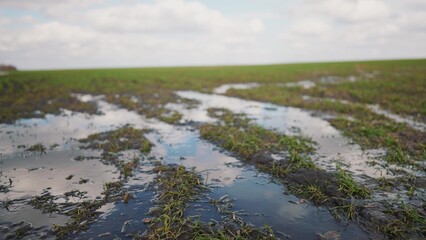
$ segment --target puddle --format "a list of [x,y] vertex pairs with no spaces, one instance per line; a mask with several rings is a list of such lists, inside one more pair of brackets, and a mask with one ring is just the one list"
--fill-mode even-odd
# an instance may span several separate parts
[[261,86],[260,84],[256,83],[240,83],[236,84],[225,84],[218,87],[213,90],[213,93],[218,94],[224,94],[230,89],[239,89],[239,90],[255,88]]
[[[346,77],[334,76],[322,76],[315,79],[310,79],[302,80],[294,82],[278,83],[274,84],[278,87],[300,87],[305,89],[309,89],[315,87],[318,83],[324,85],[339,84],[347,82],[357,82],[360,78],[356,76],[351,75]],[[253,83],[248,83],[226,84],[222,85],[216,88],[212,91],[215,94],[224,94],[230,89],[240,89],[240,90],[256,88],[262,86],[262,84],[251,82]],[[366,73],[362,74],[362,78],[372,78],[378,74],[374,72],[372,73]]]
[[277,86],[292,87],[301,87],[305,89],[308,89],[316,86],[316,83],[310,80],[301,80],[303,81],[291,82],[290,82],[282,84],[277,84]]
[[155,145],[151,152],[151,155],[156,156],[161,156],[164,164],[176,164],[183,165],[190,168],[194,167],[203,177],[205,179],[205,183],[216,186],[222,186],[232,184],[233,181],[241,175],[241,168],[232,167],[238,165],[239,161],[234,158],[221,153],[220,150],[211,144],[201,139],[198,132],[191,131],[188,129],[171,129],[171,131],[160,131],[160,135],[152,136],[147,136]]
[[[308,79],[294,82],[280,83],[274,84],[278,87],[301,87],[307,89],[315,87],[317,83],[326,84],[337,84],[345,82],[354,82],[358,80],[358,78],[354,76],[349,76],[344,78],[335,76],[322,76],[317,79],[311,80]],[[250,83],[224,84],[216,88],[211,91],[215,94],[224,94],[230,89],[238,89],[240,90],[256,88],[262,86],[262,85],[258,83],[254,82]]]
[[312,206],[307,203],[297,203],[301,200],[292,195],[285,194],[286,190],[282,185],[271,182],[268,177],[253,171],[248,170],[244,175],[244,179],[239,180],[232,186],[219,189],[212,195],[217,199],[226,194],[232,199],[236,199],[232,211],[245,220],[259,226],[267,223],[277,232],[277,236],[283,238],[288,235],[291,239],[318,239],[317,233],[323,233],[329,231],[338,231],[341,235],[342,239],[367,239],[368,235],[359,228],[356,224],[349,222],[337,222],[326,208]]
[[134,198],[127,204],[120,202],[118,202],[112,205],[110,210],[99,216],[96,221],[90,227],[86,232],[82,232],[72,236],[72,239],[79,239],[102,238],[106,239],[121,238],[129,238],[130,234],[139,232],[142,233],[148,229],[142,220],[145,218],[150,216],[146,214],[153,205],[150,200],[154,198],[154,193],[151,191],[143,190],[139,190],[133,193]]
[[[59,202],[64,201],[64,193],[74,190],[86,192],[85,196],[81,199],[71,197],[70,201],[92,200],[101,197],[104,183],[118,180],[119,174],[115,166],[105,164],[96,159],[77,161],[77,156],[86,155],[99,155],[99,152],[80,150],[79,144],[75,139],[85,138],[90,134],[110,130],[129,123],[133,124],[139,128],[154,126],[161,127],[156,121],[150,122],[133,112],[118,108],[103,101],[101,96],[78,95],[82,101],[96,101],[98,108],[103,114],[99,115],[91,115],[71,112],[66,110],[59,116],[49,115],[41,119],[31,119],[19,120],[13,125],[0,124],[0,164],[1,168],[0,183],[4,186],[8,186],[8,191],[0,192],[0,199],[2,203],[9,202],[8,209],[2,208],[0,212],[2,216],[0,224],[16,224],[20,221],[26,221],[34,227],[44,226],[49,228],[54,224],[64,224],[69,218],[64,216],[45,214],[29,205],[31,198],[46,191],[55,196],[60,196]],[[28,147],[40,143],[47,147],[46,154],[38,154],[25,151]],[[145,180],[140,176],[138,183],[151,180]]]
[[317,86],[317,82],[318,83],[326,85],[335,84],[340,84],[346,82],[354,82],[358,80],[359,79],[355,76],[341,77],[335,76],[322,76],[318,78],[311,80],[303,80],[295,82],[282,83],[278,83],[277,86],[282,87],[301,87],[305,89],[309,89],[314,87]]
[[409,126],[417,130],[424,132],[426,131],[426,124],[424,123],[415,121],[409,118],[406,118],[390,112],[383,109],[378,105],[367,105],[368,108],[374,112],[378,114],[384,115],[386,117],[395,121],[396,122],[401,123],[405,123]]
[[44,214],[40,211],[28,205],[16,205],[9,207],[9,211],[2,209],[0,211],[2,218],[2,222],[17,223],[23,221],[31,223],[33,227],[42,227],[51,226],[54,224],[65,224],[68,219],[68,217],[54,213],[50,214]]
[[[85,138],[90,134],[110,130],[126,124],[133,124],[135,128],[149,128],[155,130],[145,136],[155,144],[149,156],[165,163],[180,164],[198,171],[212,190],[206,194],[211,198],[218,199],[226,193],[233,199],[232,211],[236,211],[238,216],[260,227],[267,223],[278,231],[297,239],[318,239],[317,233],[323,233],[327,231],[340,231],[343,236],[367,236],[356,224],[345,225],[336,221],[327,210],[307,204],[295,205],[296,196],[282,194],[285,190],[281,185],[271,182],[268,176],[260,174],[257,170],[243,164],[212,144],[200,139],[199,133],[189,126],[176,127],[153,120],[148,120],[133,112],[118,108],[103,101],[101,97],[81,95],[80,99],[86,101],[95,101],[103,115],[90,115],[70,112],[65,110],[61,116],[48,115],[42,119],[31,119],[18,121],[16,125],[0,125],[1,132],[0,143],[2,153],[0,178],[3,185],[9,185],[9,177],[13,182],[7,193],[0,192],[1,201],[13,201],[8,211],[4,208],[0,210],[1,217],[0,226],[9,227],[24,220],[35,227],[49,228],[54,224],[63,224],[69,218],[59,215],[42,213],[28,204],[30,198],[48,189],[52,195],[59,195],[74,189],[87,192],[87,199],[99,198],[104,183],[117,180],[119,173],[114,166],[106,165],[96,159],[79,161],[75,160],[77,156],[86,155],[97,156],[98,152],[81,150],[76,139]],[[154,178],[150,161],[143,161],[124,187],[136,197],[127,204],[118,202],[105,205],[98,211],[103,212],[87,231],[70,236],[75,239],[127,237],[132,233],[145,231],[146,227],[142,222],[152,204],[154,193],[149,186]],[[185,116],[186,120],[205,122],[210,121],[205,112],[206,108],[212,106],[218,107],[231,106],[234,111],[244,110],[261,124],[291,134],[299,134],[299,130],[305,133],[303,123],[299,121],[310,114],[297,109],[290,109],[215,95],[208,95],[190,92],[178,92],[179,95],[201,100],[202,104],[200,109],[186,109]],[[25,153],[21,145],[29,146],[40,142],[46,146],[54,144],[60,145],[42,155]],[[191,208],[187,213],[201,214],[204,219],[214,219],[219,222],[223,217],[210,206],[211,211],[197,211]],[[79,178],[88,179],[87,183],[79,184]],[[332,128],[321,134],[335,134]],[[129,157],[135,153],[127,152],[122,157]],[[322,127],[327,127],[326,122],[317,122]],[[65,179],[70,175],[74,175],[70,180]]]
[[180,91],[176,93],[181,97],[200,101],[200,106],[196,109],[186,109],[174,104],[170,104],[167,106],[182,113],[186,121],[205,122],[214,121],[207,114],[207,108],[226,108],[234,112],[247,114],[249,118],[254,119],[256,123],[266,128],[275,130],[288,135],[302,135],[310,138],[318,144],[316,156],[313,158],[316,164],[320,167],[327,170],[334,170],[337,163],[341,163],[350,171],[361,178],[365,176],[376,178],[390,176],[385,169],[379,166],[371,166],[367,162],[385,153],[379,150],[371,151],[362,151],[358,145],[352,144],[350,140],[345,137],[325,120],[314,116],[309,112],[299,109],[290,107],[286,107],[265,103],[244,100],[225,96],[206,94],[189,91]]
[[[365,239],[368,235],[355,224],[337,222],[327,209],[320,208],[307,204],[296,205],[292,203],[298,200],[295,196],[283,194],[284,190],[282,185],[272,182],[268,176],[260,173],[255,169],[240,162],[206,141],[200,139],[197,131],[193,131],[188,127],[173,128],[167,129],[162,129],[147,136],[155,145],[150,154],[164,163],[173,164],[181,164],[188,168],[195,168],[201,175],[206,183],[211,187],[211,191],[206,193],[208,198],[219,199],[226,194],[231,196],[233,207],[228,210],[235,212],[238,217],[259,227],[268,224],[276,231],[284,233],[296,239],[318,239],[317,233],[321,233],[332,230],[341,232],[343,236],[360,236]],[[130,201],[128,205],[119,204],[110,212],[106,213],[86,232],[80,234],[75,238],[80,239],[94,238],[102,236],[109,237],[125,237],[132,232],[144,233],[146,226],[142,223],[142,219],[150,216],[145,214],[152,205],[150,200],[155,195],[147,189],[135,193],[136,200]],[[199,201],[193,202],[187,210],[186,216],[194,217],[206,222],[213,220],[220,222],[223,217],[209,202],[206,198],[202,197]]]

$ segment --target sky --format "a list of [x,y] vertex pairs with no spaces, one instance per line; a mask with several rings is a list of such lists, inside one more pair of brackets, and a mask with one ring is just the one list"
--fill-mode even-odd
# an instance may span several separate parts
[[138,0],[0,0],[0,64],[12,64],[21,69],[57,69],[80,68],[172,66],[225,65],[360,60],[381,59],[426,58],[426,0]]

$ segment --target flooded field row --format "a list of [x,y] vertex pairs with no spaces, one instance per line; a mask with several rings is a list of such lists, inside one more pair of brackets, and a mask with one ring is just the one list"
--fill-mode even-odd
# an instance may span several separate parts
[[[186,219],[181,228],[201,229],[196,233],[187,230],[184,234],[215,234],[234,237],[253,237],[287,239],[384,239],[374,226],[367,227],[370,222],[392,224],[384,212],[401,203],[409,209],[422,209],[424,205],[424,188],[419,181],[425,177],[424,171],[394,164],[381,164],[385,149],[364,150],[332,126],[327,120],[329,116],[316,114],[302,109],[239,99],[222,95],[230,88],[249,89],[260,85],[253,83],[246,85],[225,85],[208,94],[191,91],[179,91],[175,94],[183,99],[189,99],[197,103],[190,107],[184,104],[170,103],[164,107],[183,115],[178,124],[172,125],[108,103],[104,96],[74,94],[81,102],[94,102],[100,114],[77,113],[63,109],[60,115],[47,115],[43,118],[22,119],[13,124],[0,124],[0,178],[2,207],[0,211],[0,235],[1,239],[28,238],[63,238],[78,239],[101,238],[142,239],[159,237],[154,234],[158,229],[156,209],[166,206],[161,201],[161,184],[168,171],[178,171],[180,166],[184,167],[185,174],[195,173],[201,179],[196,181],[202,190],[194,192],[194,197],[187,198],[188,205],[179,217]],[[253,124],[282,135],[306,138],[313,142],[314,152],[308,156],[321,172],[333,173],[339,171],[353,177],[355,183],[368,187],[372,194],[366,199],[347,198],[348,205],[323,205],[297,194],[297,190],[291,189],[278,178],[264,171],[255,164],[245,161],[235,152],[223,149],[217,142],[207,140],[200,135],[200,125],[219,123],[208,112],[212,109],[226,109],[235,114],[241,114]],[[421,186],[409,197],[409,189],[397,186],[389,190],[382,186],[408,174]],[[288,157],[286,152],[273,153],[273,161],[280,161]],[[339,219],[334,210],[342,208],[345,217]],[[347,215],[364,213],[360,218]],[[417,233],[424,233],[424,229],[416,229]]]

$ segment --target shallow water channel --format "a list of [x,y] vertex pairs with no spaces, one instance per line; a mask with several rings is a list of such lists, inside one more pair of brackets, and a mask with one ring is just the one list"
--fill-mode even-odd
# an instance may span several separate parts
[[[78,139],[84,138],[91,134],[114,129],[131,123],[135,128],[145,128],[154,129],[146,137],[156,145],[125,185],[136,196],[126,204],[119,202],[107,204],[100,209],[102,213],[87,231],[71,235],[71,239],[84,239],[102,237],[106,239],[119,238],[129,238],[131,233],[144,232],[148,227],[142,222],[153,203],[154,193],[150,186],[155,176],[150,171],[153,167],[148,159],[155,159],[167,164],[181,164],[189,168],[195,168],[212,190],[203,195],[187,209],[186,216],[199,215],[202,221],[221,220],[224,216],[208,202],[210,198],[218,199],[226,197],[232,205],[230,209],[236,216],[259,227],[267,224],[276,232],[277,237],[297,239],[319,239],[318,234],[334,231],[340,232],[342,239],[366,239],[369,235],[353,222],[337,222],[327,209],[314,206],[288,193],[282,185],[274,182],[270,176],[258,172],[255,168],[244,164],[226,152],[212,144],[201,139],[197,130],[190,124],[174,126],[140,116],[134,112],[119,108],[104,101],[101,95],[97,97],[79,95],[80,100],[97,102],[101,115],[88,115],[64,110],[61,116],[46,115],[43,119],[20,120],[15,125],[0,125],[0,164],[1,170],[0,179],[1,185],[10,185],[9,192],[0,192],[0,201],[8,203],[8,208],[0,208],[0,238],[4,239],[25,222],[36,228],[27,238],[53,237],[48,230],[55,224],[64,224],[69,217],[56,214],[45,214],[29,205],[30,198],[47,191],[54,195],[60,195],[75,189],[87,192],[85,199],[100,199],[104,183],[118,180],[119,172],[114,166],[105,164],[98,159],[76,161],[77,157],[83,155],[99,156],[99,152],[80,149]],[[177,110],[183,114],[183,122],[204,122],[215,121],[207,116],[206,109],[210,107],[224,107],[236,112],[243,112],[262,126],[288,134],[308,136],[318,143],[317,164],[325,169],[334,169],[336,161],[348,162],[345,166],[362,179],[362,176],[378,177],[386,174],[384,170],[371,167],[365,163],[373,153],[362,152],[358,146],[353,145],[325,121],[300,109],[283,107],[222,96],[183,91],[178,93],[179,96],[200,101],[200,107],[189,109],[172,103],[168,107]],[[25,147],[38,143],[48,146],[47,153],[41,155],[24,151]],[[80,184],[78,179],[88,179],[88,183]],[[133,153],[129,152],[121,157],[131,157]],[[72,174],[72,180],[65,179]],[[59,201],[67,201],[59,197]]]

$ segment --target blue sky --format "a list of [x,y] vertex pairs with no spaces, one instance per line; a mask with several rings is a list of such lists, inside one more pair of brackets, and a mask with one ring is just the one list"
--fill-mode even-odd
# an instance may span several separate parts
[[203,65],[256,64],[323,61],[411,58],[426,58],[426,0],[292,0],[288,1],[276,0],[203,0],[148,0],[144,1],[130,0],[37,0],[0,0],[0,63],[16,65],[19,69],[46,69],[112,67],[173,66]]

